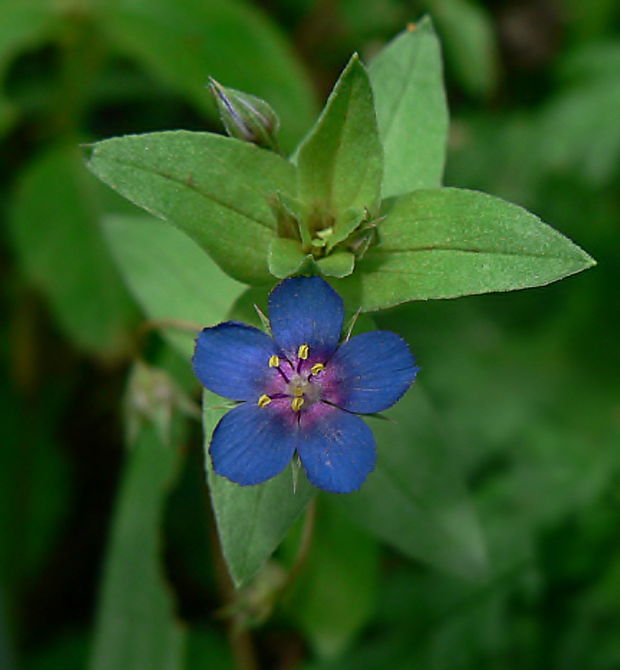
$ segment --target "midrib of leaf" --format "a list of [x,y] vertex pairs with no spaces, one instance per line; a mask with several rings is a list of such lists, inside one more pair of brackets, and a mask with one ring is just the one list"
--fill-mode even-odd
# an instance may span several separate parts
[[[141,165],[123,159],[111,157],[106,157],[105,160],[138,170],[148,174],[154,174],[173,183],[177,184],[194,191],[207,200],[213,201],[219,206],[229,210],[238,215],[251,221],[256,223],[262,227],[269,229],[273,228],[271,222],[264,221],[238,209],[230,203],[225,202],[221,200],[214,195],[208,194],[189,182],[164,173],[152,168],[148,169]],[[261,192],[247,185],[244,185],[248,190],[263,196]]]
[[372,255],[379,254],[394,254],[411,253],[435,251],[455,251],[464,253],[481,254],[485,254],[498,256],[543,258],[547,259],[564,260],[574,256],[565,256],[553,254],[530,252],[506,251],[502,251],[483,249],[454,247],[441,245],[436,246],[414,247],[409,248],[389,249],[377,247],[373,250]]

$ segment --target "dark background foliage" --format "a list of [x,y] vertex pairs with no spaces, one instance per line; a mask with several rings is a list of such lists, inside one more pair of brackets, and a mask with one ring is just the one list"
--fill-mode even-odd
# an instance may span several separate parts
[[[599,266],[566,281],[537,290],[407,305],[380,315],[380,323],[408,336],[423,367],[421,378],[450,446],[448,468],[464,476],[481,525],[490,568],[481,579],[460,579],[406,557],[342,518],[335,507],[319,502],[314,540],[295,586],[272,608],[267,575],[264,596],[246,593],[240,607],[251,630],[230,652],[221,608],[231,595],[217,555],[204,481],[198,423],[190,428],[183,467],[167,500],[163,536],[166,573],[188,635],[185,668],[233,668],[232,652],[249,667],[281,668],[374,670],[378,668],[611,670],[620,667],[620,404],[618,335],[620,124],[620,8],[614,0],[505,0],[496,2],[467,0],[267,0],[255,4],[212,0],[100,1],[5,0],[0,6],[0,127],[2,188],[0,366],[0,666],[9,670],[72,670],[87,667],[103,558],[125,455],[121,407],[129,367],[138,350],[185,376],[186,370],[156,335],[140,332],[141,313],[124,287],[99,228],[100,213],[124,207],[83,170],[78,143],[113,135],[173,128],[221,130],[204,87],[207,75],[266,98],[282,116],[282,143],[290,150],[308,127],[352,50],[368,59],[410,20],[430,12],[443,41],[452,121],[446,184],[485,190],[529,208],[592,254]],[[286,566],[298,541],[293,533],[277,557]]]

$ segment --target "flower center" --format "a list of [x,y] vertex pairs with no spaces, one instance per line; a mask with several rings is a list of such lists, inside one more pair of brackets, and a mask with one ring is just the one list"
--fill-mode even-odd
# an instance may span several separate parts
[[315,363],[309,367],[305,363],[308,359],[310,351],[309,345],[303,344],[298,347],[297,358],[293,362],[286,360],[283,368],[280,356],[272,355],[268,361],[268,366],[277,370],[281,378],[281,392],[260,395],[257,402],[259,407],[265,407],[275,399],[290,399],[290,406],[293,411],[300,412],[302,408],[306,409],[321,400],[321,387],[318,378],[325,368],[324,363]]

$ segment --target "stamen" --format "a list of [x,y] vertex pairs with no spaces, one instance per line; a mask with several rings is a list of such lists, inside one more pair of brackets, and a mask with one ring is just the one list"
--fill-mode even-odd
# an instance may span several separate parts
[[302,388],[298,387],[295,387],[293,390],[293,395],[296,397],[301,397],[303,396],[303,392]]
[[304,403],[304,398],[302,397],[295,397],[291,402],[291,408],[295,411],[300,411],[301,408]]
[[264,407],[271,403],[272,400],[268,395],[264,394],[259,397],[259,398],[257,403],[259,407],[263,408]]
[[309,353],[309,347],[307,344],[303,344],[299,346],[298,353],[298,358],[302,360],[307,360]]
[[274,368],[275,368],[279,367],[280,363],[280,358],[276,355],[272,355],[269,359],[269,367]]
[[325,365],[321,363],[316,363],[311,367],[310,371],[312,375],[317,375],[317,374],[325,369]]

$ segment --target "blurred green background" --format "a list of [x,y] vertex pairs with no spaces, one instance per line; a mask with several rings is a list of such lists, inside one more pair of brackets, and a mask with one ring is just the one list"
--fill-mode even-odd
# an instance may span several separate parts
[[[409,22],[429,12],[443,41],[452,123],[446,184],[484,190],[525,206],[587,250],[599,262],[595,269],[550,286],[528,291],[407,305],[380,315],[378,322],[407,336],[423,368],[420,377],[446,445],[442,466],[464,479],[482,530],[479,542],[489,558],[486,574],[464,579],[407,556],[354,525],[327,498],[319,500],[314,541],[295,584],[274,604],[269,585],[296,550],[293,532],[260,584],[242,594],[233,618],[251,631],[235,637],[221,609],[231,596],[217,553],[204,485],[199,423],[193,421],[177,438],[184,446],[181,463],[161,465],[161,494],[148,508],[154,531],[130,557],[136,575],[163,546],[163,566],[185,646],[178,662],[160,667],[196,669],[244,668],[477,670],[483,669],[616,670],[620,667],[620,371],[618,290],[620,271],[620,5],[614,0],[411,0],[226,0],[1,0],[0,5],[1,277],[0,366],[0,667],[4,670],[157,669],[160,665],[137,660],[110,666],[92,632],[106,625],[96,614],[98,592],[117,492],[140,491],[140,481],[121,480],[125,461],[122,403],[129,369],[138,352],[167,369],[192,393],[187,366],[156,334],[140,331],[140,310],[123,284],[99,224],[105,214],[127,208],[84,170],[78,144],[113,135],[177,128],[221,131],[204,84],[209,76],[267,99],[282,117],[282,145],[290,151],[310,125],[352,50],[367,60]],[[424,528],[410,528],[424,546]]]

